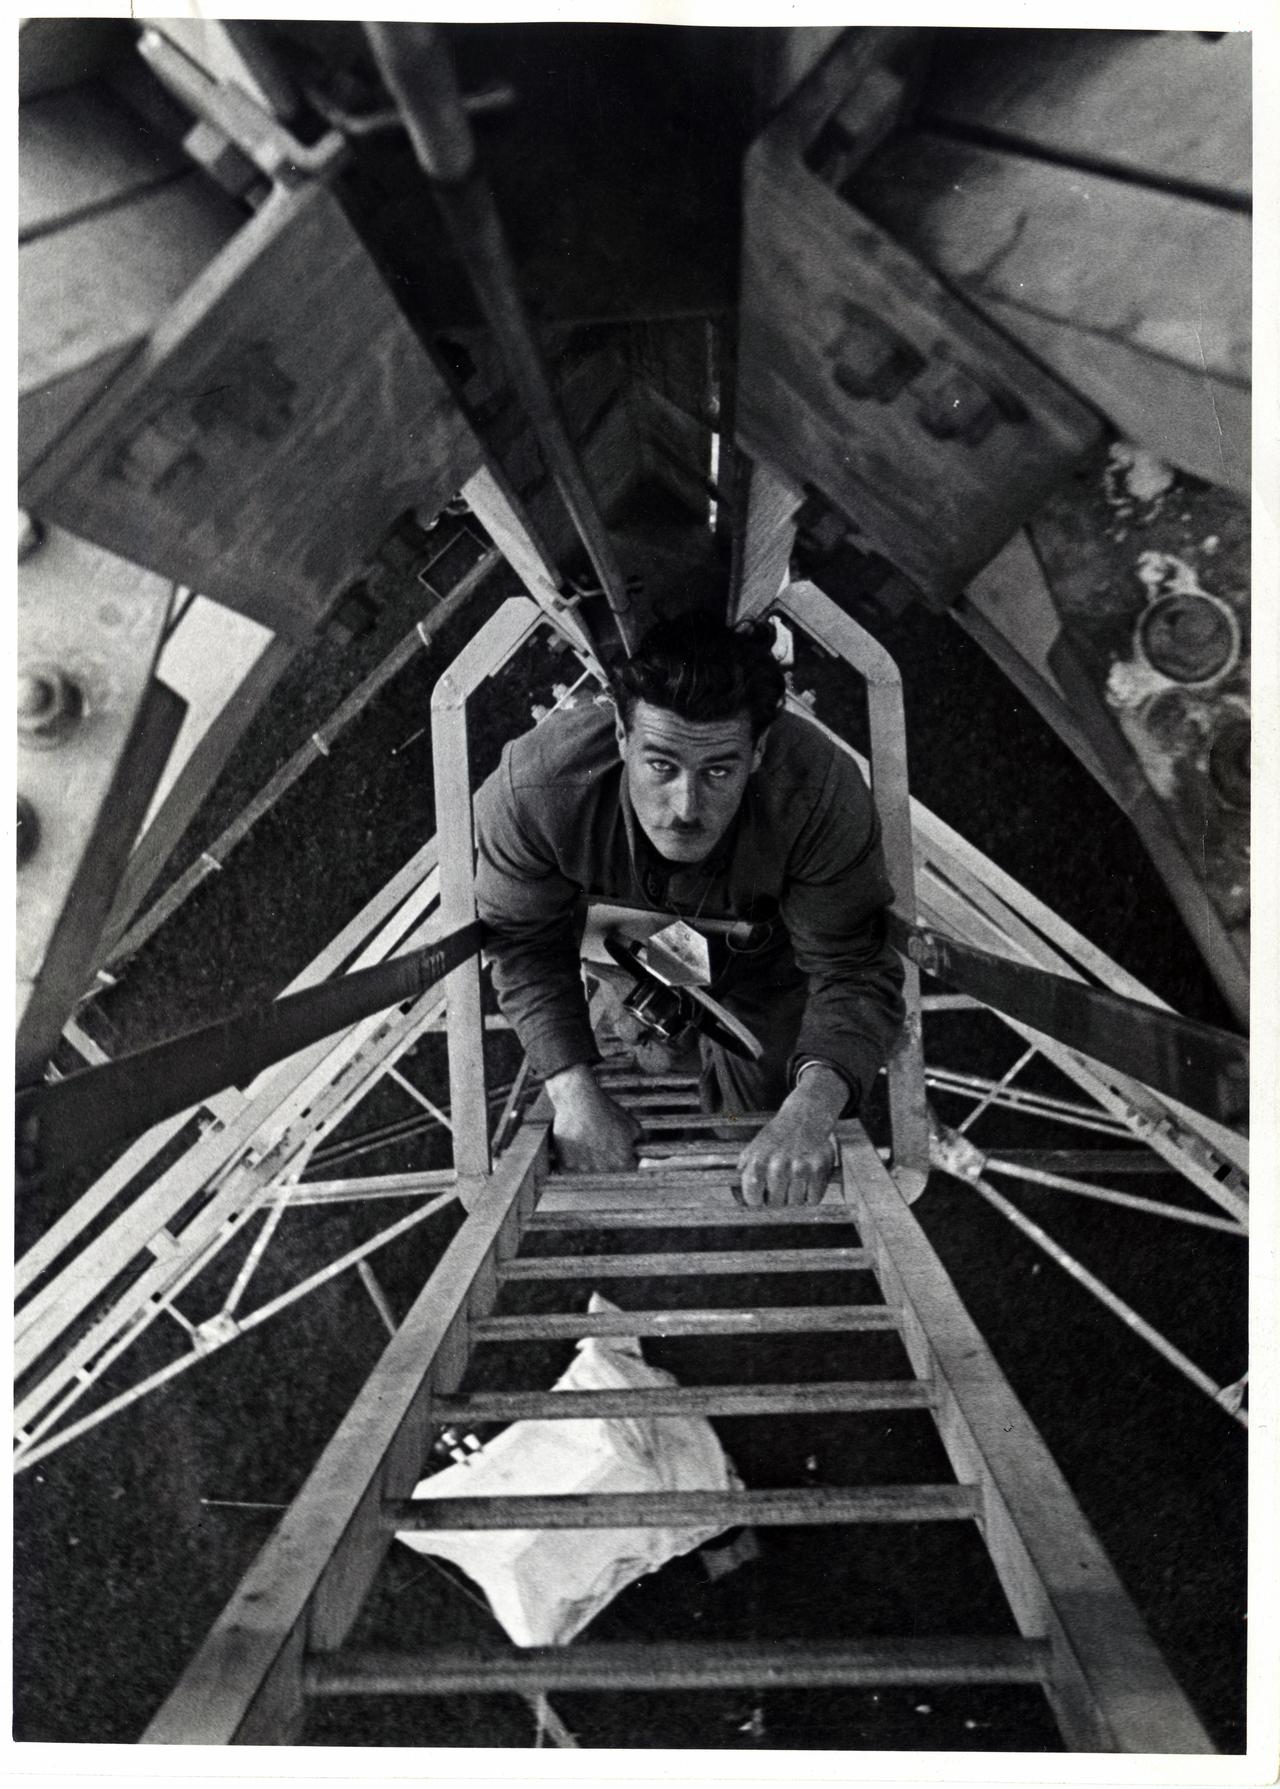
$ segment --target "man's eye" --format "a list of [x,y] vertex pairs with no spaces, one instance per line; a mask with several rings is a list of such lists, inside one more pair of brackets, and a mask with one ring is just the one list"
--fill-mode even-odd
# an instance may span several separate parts
[[728,769],[724,767],[713,767],[706,772],[709,779],[717,781],[722,780],[728,777],[730,773]]
[[647,761],[647,766],[655,775],[666,776],[672,774],[675,767],[670,761],[652,758]]

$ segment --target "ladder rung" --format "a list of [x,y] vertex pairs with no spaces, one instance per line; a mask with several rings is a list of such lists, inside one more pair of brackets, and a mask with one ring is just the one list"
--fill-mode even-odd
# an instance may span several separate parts
[[354,1650],[313,1656],[304,1663],[304,1690],[308,1695],[459,1694],[468,1692],[711,1689],[749,1687],[780,1689],[805,1687],[1041,1683],[1049,1674],[1049,1641],[1014,1636],[887,1638],[845,1641],[620,1643],[533,1647],[443,1646],[412,1654]]
[[[645,1169],[601,1173],[549,1174],[542,1184],[543,1191],[582,1193],[593,1192],[634,1192],[655,1197],[673,1190],[690,1189],[720,1197],[730,1196],[737,1177],[732,1166],[713,1163],[704,1167],[688,1165],[669,1168],[664,1165]],[[829,1192],[840,1184],[839,1176],[834,1171],[828,1179],[824,1191]]]
[[701,1102],[697,1089],[687,1090],[674,1088],[662,1089],[636,1089],[630,1090],[617,1090],[615,1096],[618,1103],[628,1110],[643,1111],[651,1109],[684,1109],[701,1110]]
[[542,1184],[542,1191],[581,1194],[599,1192],[628,1192],[656,1198],[670,1191],[689,1189],[719,1197],[732,1196],[734,1168],[718,1163],[710,1166],[656,1167],[649,1169],[600,1173],[550,1174]]
[[750,1491],[687,1491],[450,1497],[389,1500],[382,1507],[382,1526],[401,1532],[702,1526],[812,1526],[925,1522],[970,1519],[978,1514],[981,1499],[975,1486],[928,1484],[844,1487],[812,1486]]
[[694,1157],[721,1157],[731,1165],[736,1160],[740,1150],[733,1142],[711,1138],[653,1139],[645,1142],[641,1151],[644,1156],[656,1158],[689,1156]]
[[710,1145],[704,1140],[685,1138],[664,1145],[655,1140],[647,1141],[640,1150],[637,1166],[643,1172],[686,1173],[705,1172],[710,1169],[718,1169],[721,1174],[731,1179],[736,1175],[740,1152],[729,1145]]
[[709,1215],[705,1207],[630,1207],[551,1209],[535,1211],[523,1224],[523,1233],[609,1229],[769,1227],[791,1225],[856,1226],[852,1209],[836,1201],[816,1206],[794,1207],[752,1207],[726,1206]]
[[700,1077],[695,1074],[647,1074],[642,1071],[610,1071],[606,1068],[597,1072],[596,1079],[601,1087],[611,1092],[622,1090],[676,1090],[697,1089]]
[[825,1249],[736,1250],[528,1257],[510,1260],[498,1266],[498,1277],[503,1280],[538,1280],[564,1278],[639,1278],[693,1275],[868,1271],[874,1266],[870,1251],[850,1246]]
[[[538,1208],[552,1211],[580,1209],[585,1202],[598,1209],[635,1209],[647,1205],[664,1209],[698,1209],[730,1212],[735,1209],[763,1209],[742,1207],[727,1177],[684,1175],[669,1178],[647,1173],[617,1184],[622,1177],[558,1177],[545,1184],[538,1201]],[[801,1214],[816,1207],[795,1205],[772,1208]],[[837,1189],[835,1200],[827,1188],[827,1201],[843,1204]]]
[[[683,1210],[706,1214],[702,1221],[711,1224],[736,1222],[729,1214],[743,1209],[762,1209],[742,1207],[727,1186],[708,1194],[696,1186],[660,1188],[650,1200],[630,1188],[614,1189],[600,1187],[579,1191],[566,1187],[557,1187],[542,1196],[537,1209],[549,1212],[576,1211],[580,1210],[623,1211],[647,1208],[673,1212]],[[793,1206],[784,1208],[801,1215],[792,1219],[803,1223],[805,1207]],[[850,1215],[845,1221],[854,1221]]]
[[744,1309],[699,1308],[487,1317],[473,1321],[471,1328],[472,1341],[487,1342],[566,1338],[575,1340],[589,1336],[616,1335],[643,1337],[772,1334],[897,1329],[897,1312],[884,1305],[838,1306],[834,1305]]
[[735,1114],[691,1112],[687,1114],[654,1115],[641,1119],[645,1132],[694,1129],[703,1131],[729,1129],[736,1135],[741,1133],[744,1146],[753,1132],[768,1123],[773,1115],[769,1113]]
[[433,1399],[430,1412],[433,1423],[473,1424],[525,1420],[675,1416],[749,1416],[890,1411],[931,1408],[937,1400],[929,1385],[914,1379],[775,1384],[722,1386],[706,1385],[579,1391],[539,1391],[483,1392]]

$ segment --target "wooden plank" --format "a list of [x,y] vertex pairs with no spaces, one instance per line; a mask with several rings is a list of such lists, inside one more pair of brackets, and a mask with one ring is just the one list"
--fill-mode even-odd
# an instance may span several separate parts
[[46,95],[21,106],[18,117],[19,239],[21,243],[121,203],[149,187],[190,171],[190,164],[176,145],[148,128],[100,83],[92,82],[71,90]]
[[[543,618],[538,606],[526,597],[507,601],[469,642],[435,684],[430,702],[436,825],[440,840],[441,924],[448,929],[469,924],[476,919],[475,843],[467,711],[467,699],[529,639]],[[448,1019],[448,1069],[455,1169],[461,1177],[487,1174],[491,1162],[479,959],[474,957],[447,976],[444,986]]]
[[[972,581],[956,615],[969,605],[1010,643],[1031,672],[1062,700],[1066,700],[1050,663],[1050,654],[1062,633],[1062,623],[1052,591],[1030,533],[1025,528],[1018,531]],[[1086,756],[1086,766],[1097,776],[1096,760]]]
[[[778,605],[782,615],[796,619],[811,637],[854,667],[864,681],[870,750],[869,782],[881,830],[885,863],[893,891],[893,911],[909,925],[916,921],[915,854],[907,764],[905,720],[901,677],[895,662],[879,641],[809,581],[800,580],[787,587]],[[920,1195],[929,1173],[929,1126],[925,1093],[919,969],[904,957],[902,995],[905,1015],[886,1064],[895,1180],[909,1201]],[[820,727],[814,716],[804,712],[806,723]],[[800,706],[789,697],[793,712]]]
[[866,549],[879,553],[936,603],[949,603],[1099,436],[1096,419],[1077,399],[953,293],[883,227],[838,195],[808,167],[801,151],[770,132],[748,154],[739,353],[738,436],[744,449],[798,486],[816,488],[856,526]]
[[281,1198],[286,1196],[291,1209],[321,1204],[338,1204],[348,1201],[415,1198],[428,1191],[438,1190],[452,1186],[457,1178],[451,1168],[379,1176],[355,1177],[345,1180],[305,1181],[280,1187]]
[[[300,650],[298,639],[286,636],[269,637],[228,693],[216,692],[222,699],[212,717],[205,713],[203,729],[195,739],[178,740],[172,757],[183,756],[171,775],[158,788],[119,885],[97,955],[99,964],[118,960],[122,935],[215,783],[240,738]],[[236,620],[251,625],[247,617],[236,615]],[[221,864],[215,849],[210,854]]]
[[88,218],[23,245],[19,258],[19,394],[25,395],[149,331],[235,235],[244,220],[231,202],[194,172],[113,210],[109,215]]
[[883,26],[843,31],[836,45],[820,59],[786,106],[770,124],[765,136],[771,147],[793,158],[809,157],[815,170],[832,186],[842,186],[862,159],[901,123],[930,50],[929,33],[914,27]]
[[814,1333],[896,1329],[898,1320],[895,1312],[885,1305],[811,1306],[743,1310],[698,1308],[489,1317],[472,1326],[475,1342],[508,1342],[517,1340],[578,1339],[586,1336],[617,1335],[642,1337]]
[[[318,182],[273,194],[157,324],[145,349],[31,475],[24,499],[38,514],[71,515],[88,536],[279,630],[306,636],[396,519],[408,509],[443,506],[480,463],[478,442],[331,191]],[[149,240],[137,252],[150,262]],[[167,188],[151,204],[172,198]]]
[[600,1391],[480,1392],[433,1400],[432,1422],[469,1424],[523,1420],[564,1420],[692,1415],[748,1417],[778,1414],[812,1414],[932,1408],[933,1395],[929,1387],[914,1379],[824,1383],[779,1383],[757,1386],[681,1386]]
[[640,1118],[642,1136],[667,1132],[692,1133],[727,1130],[731,1132],[741,1131],[743,1147],[754,1132],[770,1121],[774,1114],[765,1112],[739,1114],[690,1112],[686,1114],[661,1114],[645,1115]]
[[[134,925],[121,929],[139,902],[138,886],[149,887],[163,841],[140,840],[137,866],[130,865],[105,933],[105,963],[108,967],[130,955],[168,920],[214,865],[221,866],[263,816],[345,730],[385,684],[451,621],[498,562],[498,553],[488,551],[432,609],[344,699],[317,732],[284,763],[188,869],[168,885],[160,897]],[[260,701],[274,680],[274,665],[262,665],[254,680],[241,686],[234,703],[238,710]],[[206,770],[193,763],[181,790],[175,790],[175,801],[182,803],[171,819],[176,827],[196,781]],[[221,745],[211,742],[201,755],[206,767]],[[273,642],[280,653],[289,649],[289,643]],[[169,814],[155,817],[168,826]]]
[[276,75],[269,48],[265,60],[248,52],[234,36],[235,26],[217,18],[190,16],[149,18],[149,26],[161,33],[212,79],[222,85],[232,85],[245,93],[265,112],[283,114],[281,108],[297,101]]
[[[182,723],[184,703],[159,680],[148,684],[120,755],[101,768],[110,768],[109,785],[97,814],[82,799],[87,778],[76,788],[78,769],[65,760],[58,766],[69,796],[64,806],[45,800],[39,804],[44,854],[74,869],[55,928],[46,935],[42,953],[36,944],[40,927],[22,927],[23,962],[39,954],[39,966],[31,980],[21,978],[18,985],[19,1029],[15,1047],[20,1085],[34,1081],[56,1049],[58,1038],[89,984],[101,932],[156,776],[166,761]],[[28,769],[23,779],[29,785],[37,780]]]
[[[703,1221],[714,1224],[736,1222],[733,1213],[749,1209],[741,1205],[730,1183],[706,1187],[691,1179],[687,1184],[676,1183],[654,1188],[647,1198],[644,1189],[611,1188],[606,1185],[583,1188],[573,1186],[567,1176],[565,1183],[542,1193],[538,1210],[545,1213],[572,1212],[589,1208],[604,1212],[642,1211],[656,1209],[673,1215],[682,1209],[706,1214]],[[811,1211],[817,1207],[794,1206],[785,1208],[793,1212]]]
[[672,1276],[850,1271],[865,1271],[871,1264],[871,1257],[861,1248],[833,1248],[825,1249],[731,1250],[670,1253],[524,1257],[506,1264],[500,1271],[500,1279],[513,1281],[570,1278],[638,1278]]
[[598,1193],[627,1193],[637,1195],[635,1203],[642,1203],[648,1198],[660,1199],[669,1193],[693,1191],[717,1200],[732,1190],[735,1175],[732,1167],[715,1164],[705,1169],[700,1165],[687,1168],[670,1168],[661,1163],[650,1169],[592,1174],[585,1172],[560,1174],[549,1177],[543,1194],[565,1192],[582,1195]]
[[859,174],[858,202],[986,315],[1106,415],[1123,435],[1210,482],[1248,493],[1251,332],[1251,228],[1246,214],[1075,169],[917,133],[882,150]]
[[638,1167],[641,1172],[657,1171],[665,1176],[674,1176],[684,1172],[697,1173],[710,1169],[719,1169],[731,1179],[735,1171],[739,1153],[732,1146],[686,1140],[685,1144],[661,1144],[647,1143],[638,1157]]
[[[262,664],[274,637],[254,620],[196,593],[184,593],[175,600],[175,616],[166,635],[159,663],[159,674],[187,702],[187,716],[173,754],[153,798],[144,827],[150,830],[158,813],[195,754],[228,709],[243,715],[236,729],[236,737],[272,685],[263,676]],[[207,790],[214,778],[207,776],[202,783]],[[230,752],[227,746],[222,752],[219,764]]]
[[139,336],[119,343],[47,384],[35,387],[19,396],[18,470],[20,479],[28,473],[127,362],[140,350],[143,338]]
[[840,1203],[799,1207],[743,1207],[731,1204],[712,1212],[704,1206],[677,1208],[663,1206],[565,1209],[549,1206],[544,1200],[525,1224],[527,1233],[558,1231],[572,1232],[612,1229],[762,1227],[785,1225],[854,1226],[854,1214]]
[[135,926],[127,925],[222,766],[234,742],[296,652],[297,641],[275,640],[248,674],[192,752],[163,805],[153,813],[128,867],[104,936],[104,958],[107,965],[127,956],[169,918],[207,872],[209,858],[220,866],[263,815],[334,742],[381,689],[453,618],[500,559],[496,551],[486,552],[452,589],[340,703],[324,724],[276,773],[185,873],[168,886],[160,900]]
[[939,128],[980,133],[981,140],[1098,169],[1154,186],[1179,186],[1228,203],[1248,203],[1252,185],[1251,38],[1247,32],[1228,32],[1211,42],[1199,31],[995,31],[958,38],[938,60],[920,102],[919,118]]
[[1066,1174],[1097,1173],[1151,1174],[1167,1172],[1167,1165],[1149,1151],[1141,1147],[1112,1150],[1100,1149],[1046,1149],[1002,1147],[999,1151],[1000,1160],[1010,1166],[1027,1165],[1043,1170]]
[[[137,196],[130,202],[26,243],[19,252],[19,458],[24,480],[34,478],[38,462],[134,357],[150,332],[233,237],[243,220],[231,202],[193,173]],[[145,559],[123,546],[115,550],[145,564]],[[73,518],[67,524],[83,534],[91,531]],[[53,516],[52,508],[35,503],[36,512]]]
[[[640,1195],[637,1204],[650,1195],[656,1198],[676,1189],[693,1189],[712,1195],[721,1195],[731,1188],[736,1177],[733,1168],[713,1160],[706,1165],[700,1160],[688,1166],[673,1166],[662,1159],[650,1168],[593,1173],[584,1171],[549,1175],[543,1186],[544,1197],[555,1190],[588,1193],[603,1191],[629,1192]],[[833,1174],[828,1184],[836,1180]]]
[[745,501],[745,524],[740,535],[734,538],[730,602],[734,616],[747,616],[763,611],[776,597],[787,580],[796,531],[796,516],[804,498],[801,490],[764,459],[743,459],[739,472],[739,501]]
[[635,1112],[690,1109],[696,1111],[701,1110],[699,1091],[695,1088],[688,1090],[667,1089],[645,1090],[619,1090],[615,1100],[626,1109]]
[[387,1502],[381,1517],[391,1532],[486,1531],[504,1529],[556,1529],[734,1525],[771,1526],[811,1526],[895,1523],[972,1519],[979,1511],[979,1497],[973,1486],[893,1485],[848,1487],[818,1486],[751,1491],[691,1491],[413,1498]]
[[698,1689],[914,1686],[957,1684],[1038,1683],[1044,1674],[1046,1649],[1038,1642],[1008,1636],[825,1641],[622,1644],[516,1648],[438,1647],[414,1655],[355,1651],[306,1663],[305,1682],[308,1693],[316,1696],[414,1694],[552,1690],[619,1691]]
[[865,1218],[867,1239],[879,1252],[881,1284],[903,1313],[905,1341],[916,1372],[937,1388],[939,1429],[958,1477],[982,1488],[984,1537],[1022,1633],[1052,1641],[1048,1691],[1067,1743],[1074,1751],[1203,1752],[1214,1749],[1169,1671],[1051,1456],[961,1303],[946,1273],[858,1125],[840,1127],[847,1196]]
[[[469,1328],[474,1314],[488,1314],[497,1292],[493,1265],[516,1247],[524,1192],[545,1160],[545,1145],[539,1145],[530,1170],[517,1178],[514,1198],[503,1199],[496,1228],[485,1246],[470,1258],[474,1263],[461,1307],[455,1307],[411,1413],[400,1425],[383,1458],[376,1480],[367,1486],[350,1523],[317,1584],[308,1613],[307,1641],[310,1651],[328,1651],[343,1644],[367,1594],[386,1543],[379,1515],[386,1499],[407,1496],[419,1479],[429,1443],[431,1429],[428,1393],[456,1391],[465,1374],[469,1352]],[[450,1302],[448,1283],[439,1289],[447,1309]],[[530,1126],[536,1138],[541,1127]]]
[[596,1077],[598,1085],[612,1092],[640,1089],[664,1089],[683,1090],[698,1087],[699,1077],[695,1074],[650,1074],[642,1072],[611,1072],[606,1068],[597,1071]]
[[[546,1126],[525,1125],[461,1231],[454,1238],[300,1493],[181,1679],[143,1735],[143,1743],[269,1743],[281,1740],[281,1710],[291,1722],[300,1714],[303,1695],[299,1649],[313,1598],[352,1533],[368,1548],[347,1568],[344,1589],[352,1618],[375,1573],[388,1537],[380,1530],[376,1547],[359,1515],[363,1506],[382,1503],[386,1460],[406,1431],[426,1433],[433,1363],[459,1331],[473,1280],[526,1186],[545,1159]],[[271,1720],[254,1718],[265,1695],[272,1696]],[[452,1378],[465,1363],[465,1345],[449,1364]]]
[[544,541],[526,506],[521,502],[497,459],[490,459],[476,469],[463,484],[460,492],[502,555],[520,579],[525,590],[549,616],[559,631],[571,639],[593,663],[597,661],[596,647],[578,615],[564,605],[561,586],[561,576],[548,544]]
[[[1061,691],[1055,676],[1051,682],[1040,674],[1038,662],[1023,656],[1024,648],[1036,649],[1036,643],[1018,629],[1008,608],[999,622],[992,619],[971,584],[969,593],[955,604],[951,613],[1025,698],[1030,702],[1091,774],[1112,797],[1128,807],[1114,778],[1106,771],[1095,750],[1092,737]],[[1009,545],[1014,546],[1024,535],[1018,535]]]

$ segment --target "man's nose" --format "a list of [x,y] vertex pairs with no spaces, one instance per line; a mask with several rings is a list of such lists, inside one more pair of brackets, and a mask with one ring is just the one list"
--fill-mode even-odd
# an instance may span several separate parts
[[676,779],[671,789],[671,809],[673,818],[682,822],[692,822],[698,818],[699,796],[696,781],[692,776],[685,775]]

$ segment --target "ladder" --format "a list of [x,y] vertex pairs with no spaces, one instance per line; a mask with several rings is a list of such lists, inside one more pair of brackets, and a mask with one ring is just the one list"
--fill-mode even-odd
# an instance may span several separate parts
[[[725,1120],[693,1109],[692,1082],[616,1072],[607,1082],[640,1122],[643,1166],[631,1174],[559,1176],[548,1171],[546,1105],[527,1116],[295,1502],[144,1736],[144,1743],[295,1743],[332,1698],[374,1697],[755,1689],[757,1693],[950,1685],[1023,1685],[1042,1691],[1067,1750],[1204,1753],[1214,1750],[1040,1438],[985,1345],[866,1130],[856,1121],[839,1126],[837,1167],[821,1204],[796,1208],[745,1208],[734,1201]],[[812,1638],[667,1639],[619,1644],[588,1639],[559,1647],[435,1644],[404,1650],[352,1637],[398,1531],[449,1528],[747,1525],[756,1530],[819,1529],[830,1565],[879,1529],[984,1545],[1008,1611],[994,1630]],[[445,1427],[533,1419],[688,1415],[763,1421],[818,1415],[831,1436],[870,1413],[923,1412],[933,1423],[952,1476],[922,1483],[881,1482],[867,1458],[851,1483],[799,1482],[735,1491],[411,1500],[434,1434]],[[733,1382],[611,1392],[550,1392],[539,1385],[476,1389],[491,1350],[606,1334],[724,1341],[734,1364]],[[838,1346],[850,1366],[839,1379],[769,1375],[768,1352],[783,1337],[790,1351]],[[778,1302],[793,1275],[849,1276],[839,1303]],[[595,1316],[565,1306],[601,1281],[653,1302]],[[510,1311],[529,1285],[557,1289],[557,1310]],[[758,1289],[750,1303],[716,1297],[743,1274]],[[885,1343],[900,1350],[901,1366],[885,1370]],[[766,1115],[737,1121],[745,1139]]]

